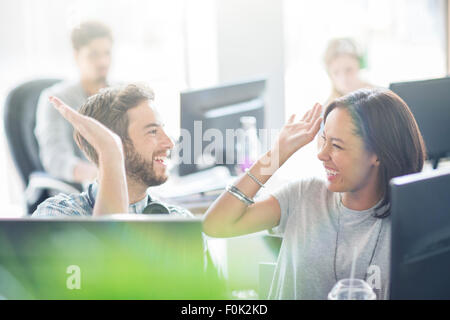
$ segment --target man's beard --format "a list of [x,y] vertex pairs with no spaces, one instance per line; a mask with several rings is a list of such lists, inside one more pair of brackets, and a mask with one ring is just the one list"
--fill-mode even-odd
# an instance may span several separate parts
[[149,161],[143,158],[135,149],[133,145],[128,143],[129,144],[124,145],[125,157],[125,167],[127,176],[133,179],[138,182],[140,182],[149,187],[163,184],[169,178],[164,174],[158,177],[155,172],[153,166],[153,161]]

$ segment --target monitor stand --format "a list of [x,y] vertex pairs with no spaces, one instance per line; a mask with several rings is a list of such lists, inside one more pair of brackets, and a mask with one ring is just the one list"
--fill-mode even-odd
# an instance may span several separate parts
[[437,166],[444,167],[450,167],[450,155],[448,154],[444,154],[430,159],[427,161],[429,161],[431,165],[433,170],[437,169],[439,167]]
[[433,170],[437,169],[439,163],[440,157],[435,157],[437,158],[431,159],[432,163],[432,166]]

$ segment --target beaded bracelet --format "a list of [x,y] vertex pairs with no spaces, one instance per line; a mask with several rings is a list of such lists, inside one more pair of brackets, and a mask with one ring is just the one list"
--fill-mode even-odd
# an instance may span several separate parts
[[246,174],[255,182],[261,187],[263,188],[265,187],[263,183],[262,183],[250,172],[249,168],[246,168],[245,171]]

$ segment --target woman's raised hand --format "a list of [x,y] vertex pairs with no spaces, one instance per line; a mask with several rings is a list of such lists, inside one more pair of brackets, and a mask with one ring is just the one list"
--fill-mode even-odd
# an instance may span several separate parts
[[295,121],[295,114],[291,116],[280,132],[273,151],[278,152],[281,162],[285,161],[298,150],[307,144],[311,142],[319,131],[322,120],[321,114],[322,110],[322,106],[318,102],[311,109],[306,112],[300,121]]

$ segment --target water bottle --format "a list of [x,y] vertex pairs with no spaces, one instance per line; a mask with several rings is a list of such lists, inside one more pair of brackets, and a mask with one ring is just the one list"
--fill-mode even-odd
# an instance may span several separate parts
[[363,280],[359,279],[342,279],[335,284],[328,296],[328,300],[376,300],[376,295],[373,290],[368,283]]
[[261,149],[261,144],[258,138],[256,124],[256,118],[249,116],[245,116],[240,118],[241,128],[238,132],[237,137],[237,146],[236,144],[237,158],[236,173],[239,174],[243,173],[246,169],[251,167],[253,163],[257,161],[260,155]]

